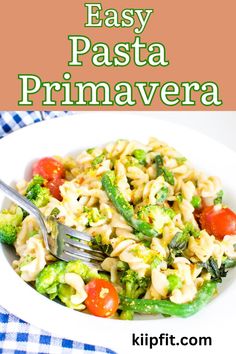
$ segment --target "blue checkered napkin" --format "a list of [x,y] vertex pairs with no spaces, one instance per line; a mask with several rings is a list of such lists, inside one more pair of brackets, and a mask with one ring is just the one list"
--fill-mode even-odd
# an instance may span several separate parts
[[106,353],[115,354],[114,352],[108,349],[96,346],[85,344],[70,340],[61,338],[53,337],[47,332],[40,330],[10,314],[0,307],[0,353],[7,354],[61,354],[59,353],[68,354],[81,354],[85,353],[87,354],[96,352],[97,353]]
[[61,111],[0,111],[0,138],[18,129],[34,123],[40,122],[40,121],[58,117],[66,115],[70,115],[75,113],[77,112]]
[[18,111],[3,111],[1,112],[0,113],[0,137],[2,137],[11,132],[30,124],[38,122],[42,120],[42,115],[40,111],[26,111],[22,112]]
[[50,118],[55,118],[67,115],[72,115],[77,113],[79,112],[73,111],[41,111],[40,113],[42,114],[43,120],[52,119]]

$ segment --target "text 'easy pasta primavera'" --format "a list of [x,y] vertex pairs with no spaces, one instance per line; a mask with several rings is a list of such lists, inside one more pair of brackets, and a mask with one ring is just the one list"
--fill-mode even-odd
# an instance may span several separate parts
[[186,317],[194,314],[210,301],[216,293],[217,285],[227,275],[228,269],[236,265],[236,214],[224,204],[221,182],[217,177],[208,176],[194,169],[188,160],[167,144],[151,138],[146,146],[136,141],[119,140],[104,147],[89,148],[75,157],[48,157],[40,159],[33,167],[33,177],[29,182],[22,181],[17,184],[17,190],[37,206],[45,216],[54,215],[61,223],[92,235],[91,247],[102,250],[107,256],[101,265],[103,271],[99,271],[94,267],[78,261],[65,262],[58,260],[46,250],[41,232],[36,220],[19,207],[13,205],[10,210],[3,210],[0,215],[0,242],[14,245],[18,258],[13,263],[14,270],[26,281],[32,283],[38,292],[58,301],[75,310],[86,311],[98,316],[132,319],[135,312],[147,314],[159,314]]

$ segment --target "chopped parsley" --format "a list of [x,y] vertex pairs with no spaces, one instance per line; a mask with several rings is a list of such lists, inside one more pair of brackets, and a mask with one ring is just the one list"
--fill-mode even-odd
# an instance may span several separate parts
[[214,205],[221,204],[222,204],[223,197],[224,193],[223,190],[220,190],[217,194],[217,196],[214,200]]

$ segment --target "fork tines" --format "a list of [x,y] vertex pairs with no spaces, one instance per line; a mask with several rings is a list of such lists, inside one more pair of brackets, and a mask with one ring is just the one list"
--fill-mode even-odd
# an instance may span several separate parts
[[60,240],[63,244],[62,250],[65,256],[66,253],[68,260],[76,259],[80,259],[84,262],[95,263],[100,263],[107,257],[102,251],[91,248],[88,244],[93,238],[89,235],[84,233],[68,227],[64,224],[58,223],[59,228]]

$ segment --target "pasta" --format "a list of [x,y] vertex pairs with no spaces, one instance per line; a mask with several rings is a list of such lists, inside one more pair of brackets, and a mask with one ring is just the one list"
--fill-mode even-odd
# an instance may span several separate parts
[[76,291],[76,293],[70,296],[70,300],[73,305],[76,305],[77,309],[83,310],[85,307],[83,304],[83,303],[87,297],[87,294],[85,290],[85,285],[83,279],[78,274],[72,273],[66,273],[65,276],[65,284],[67,284],[71,287]]
[[[145,278],[149,281],[141,297],[147,299],[167,299],[176,304],[188,303],[194,299],[198,290],[206,280],[215,279],[210,266],[217,267],[220,273],[227,257],[236,261],[236,235],[225,235],[220,239],[203,228],[197,213],[202,207],[211,205],[217,211],[225,207],[219,198],[222,188],[219,178],[207,175],[194,169],[187,159],[173,148],[154,138],[150,138],[149,142],[145,145],[135,141],[119,140],[102,147],[92,148],[82,152],[76,157],[56,158],[64,165],[66,180],[60,187],[61,201],[50,195],[48,203],[40,209],[47,217],[57,209],[57,219],[69,226],[88,233],[93,237],[98,246],[107,246],[110,250],[106,258],[101,265],[118,291],[123,291],[121,266],[136,273],[139,278]],[[34,282],[39,274],[46,265],[56,261],[45,248],[40,230],[33,217],[27,216],[23,221],[18,233],[15,245],[16,252],[19,256],[19,260],[15,260],[13,264],[15,269],[26,282]],[[102,176],[108,171],[114,171],[116,187],[131,206],[137,220],[148,223],[159,236],[148,239],[120,214],[104,189],[102,183]],[[87,296],[83,278],[76,273],[68,272],[63,279],[65,285],[73,289],[72,294],[64,303],[68,306],[81,310],[85,308],[84,302]],[[29,183],[22,181],[17,186],[20,193],[25,194]],[[180,235],[187,240],[184,246],[177,243]],[[172,287],[173,278],[178,285]]]

